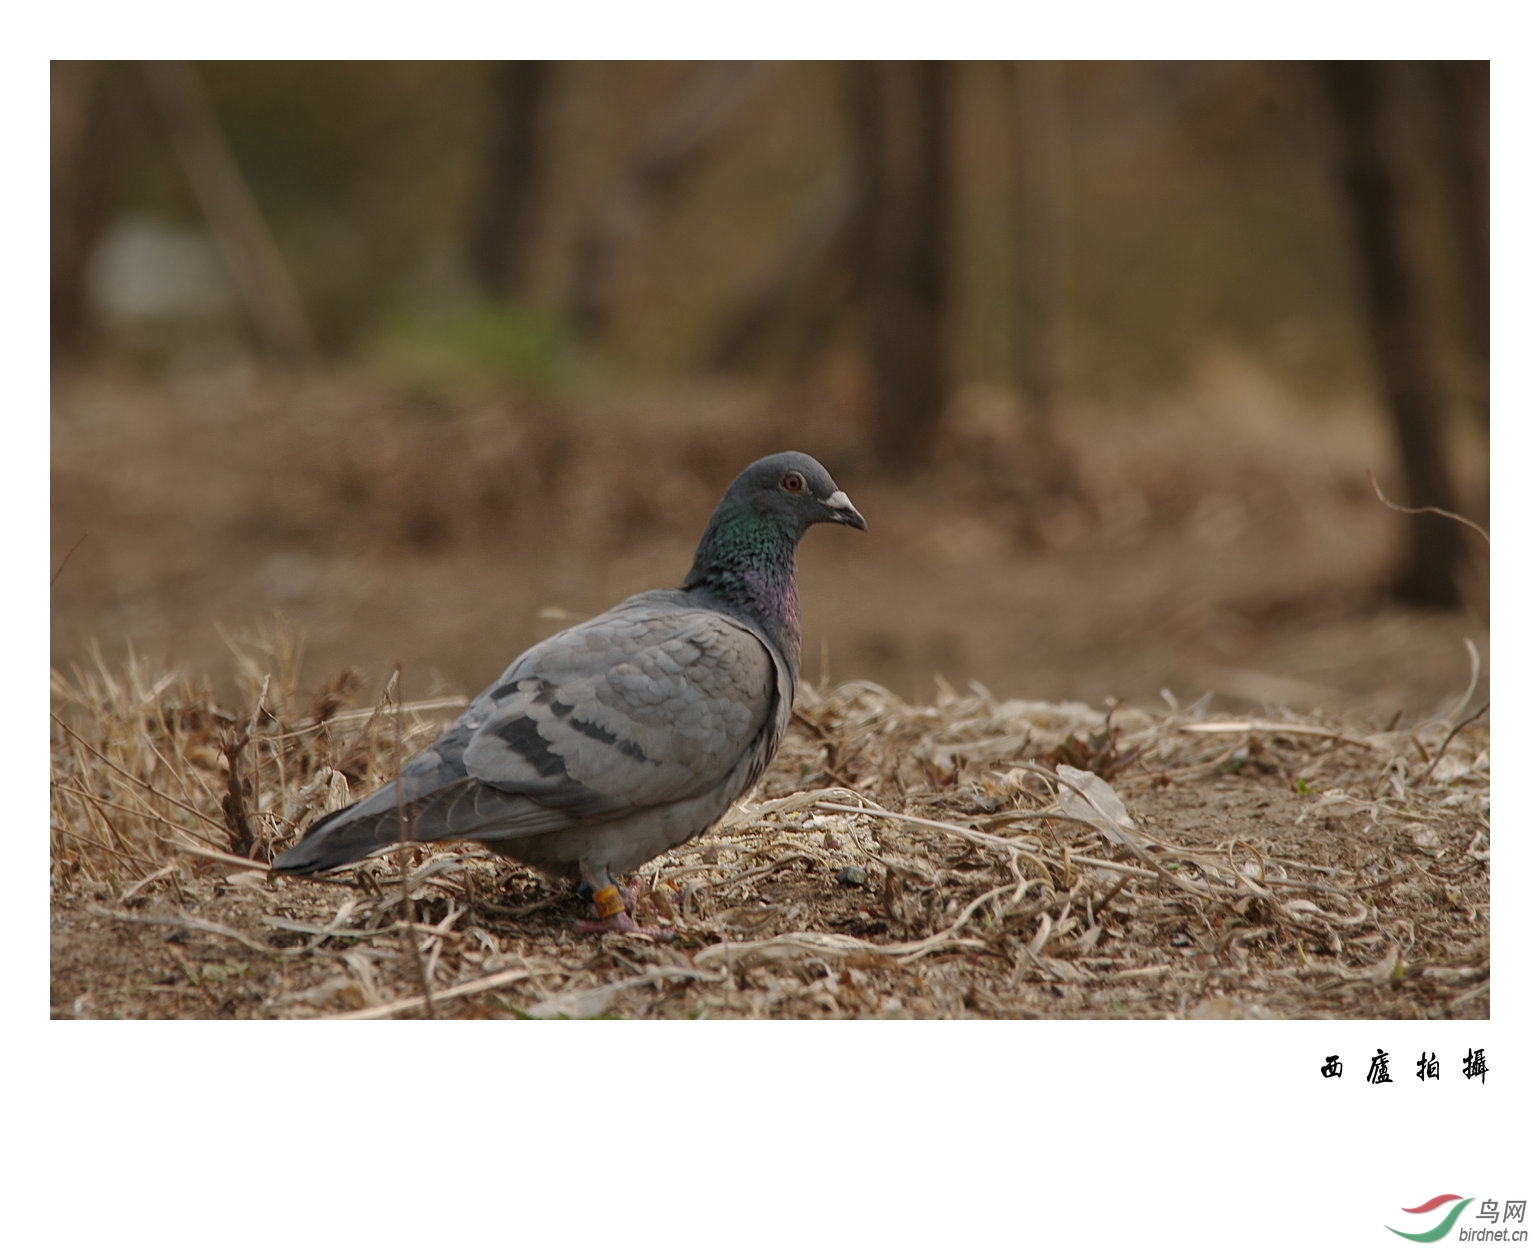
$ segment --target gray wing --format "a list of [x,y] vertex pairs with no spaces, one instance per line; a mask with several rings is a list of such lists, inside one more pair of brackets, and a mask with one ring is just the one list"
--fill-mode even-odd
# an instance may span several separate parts
[[538,644],[474,702],[461,721],[470,731],[461,759],[467,777],[577,819],[625,812],[696,796],[728,775],[770,719],[778,690],[775,666],[767,646],[745,625],[716,612],[637,600]]
[[414,839],[517,839],[704,795],[735,773],[745,757],[765,756],[765,730],[775,727],[767,748],[773,750],[789,714],[793,684],[767,644],[748,627],[722,613],[693,606],[679,592],[649,592],[535,645],[508,668],[434,744],[407,763],[399,778],[363,800],[314,824],[303,842],[274,862],[282,870],[320,870],[352,861],[401,839],[399,815],[405,810]]

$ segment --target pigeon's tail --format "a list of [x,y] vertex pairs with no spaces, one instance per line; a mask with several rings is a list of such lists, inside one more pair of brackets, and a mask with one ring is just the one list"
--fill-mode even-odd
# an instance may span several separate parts
[[300,843],[276,857],[272,865],[276,871],[300,874],[327,871],[362,860],[393,845],[467,839],[489,842],[514,840],[549,833],[571,825],[572,817],[556,807],[539,804],[525,795],[505,793],[494,786],[463,775],[458,761],[447,762],[432,748],[395,779],[359,801],[322,817],[309,827]]
[[324,815],[309,827],[300,843],[276,857],[272,864],[274,870],[299,874],[327,871],[359,861],[402,840],[413,839],[412,810],[408,808],[404,830],[398,811],[393,809],[387,814],[369,806],[376,804],[372,797]]

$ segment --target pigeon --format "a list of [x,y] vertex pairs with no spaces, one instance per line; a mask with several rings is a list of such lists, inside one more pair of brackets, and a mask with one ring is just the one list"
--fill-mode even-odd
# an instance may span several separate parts
[[782,740],[793,705],[800,660],[800,617],[795,568],[796,549],[808,525],[827,521],[866,530],[866,521],[820,463],[800,452],[785,452],[752,462],[730,485],[708,523],[681,587],[644,592],[528,648],[433,743],[406,763],[398,777],[362,799],[316,820],[299,843],[276,857],[272,869],[300,875],[352,864],[396,844],[468,839],[558,879],[580,879],[591,895],[597,921],[578,921],[581,930],[666,933],[638,927],[615,878],[706,831],[760,779]]

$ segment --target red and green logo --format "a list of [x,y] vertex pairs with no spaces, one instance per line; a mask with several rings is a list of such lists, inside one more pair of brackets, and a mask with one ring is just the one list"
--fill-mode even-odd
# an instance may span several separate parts
[[1386,1225],[1386,1228],[1406,1239],[1418,1242],[1433,1242],[1441,1239],[1450,1232],[1461,1213],[1472,1200],[1453,1194],[1443,1194],[1432,1198],[1418,1207],[1407,1208],[1402,1211],[1412,1214],[1430,1213],[1446,1204],[1457,1201],[1438,1224],[1424,1232],[1414,1233],[1398,1230]]

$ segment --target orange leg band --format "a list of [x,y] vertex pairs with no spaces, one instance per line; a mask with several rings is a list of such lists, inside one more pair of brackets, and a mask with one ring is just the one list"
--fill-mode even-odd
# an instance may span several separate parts
[[593,902],[596,910],[601,917],[610,918],[624,912],[624,901],[617,887],[612,884],[599,889],[594,893]]

